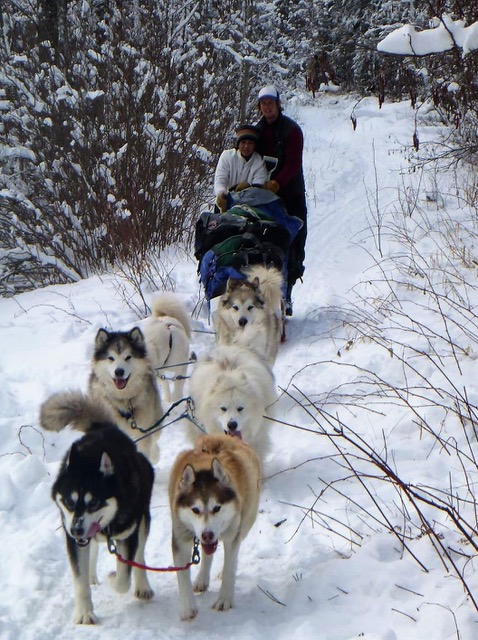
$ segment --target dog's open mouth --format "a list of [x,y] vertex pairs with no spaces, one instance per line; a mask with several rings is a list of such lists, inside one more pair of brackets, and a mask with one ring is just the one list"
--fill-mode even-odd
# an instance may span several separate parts
[[125,388],[128,382],[129,378],[114,378],[114,383],[117,389],[121,390]]
[[201,546],[203,551],[206,555],[210,555],[214,554],[217,548],[218,544],[218,540],[215,541],[215,542],[207,544],[201,542]]
[[76,544],[80,547],[84,547],[88,546],[89,542],[90,542],[90,538],[76,538],[75,540]]
[[85,537],[79,538],[75,538],[76,544],[80,547],[87,547],[93,537],[101,530],[101,526],[96,522],[91,524]]
[[236,430],[228,430],[224,431],[225,434],[230,436],[235,437],[241,440],[242,440],[242,434],[240,430],[234,429]]

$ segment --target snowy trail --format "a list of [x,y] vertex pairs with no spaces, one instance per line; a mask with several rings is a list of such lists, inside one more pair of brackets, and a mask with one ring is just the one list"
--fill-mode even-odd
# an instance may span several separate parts
[[[354,105],[352,100],[345,101],[324,95],[327,108],[305,108],[301,112],[306,132],[304,162],[310,177],[308,184],[308,199],[311,212],[307,249],[307,255],[314,269],[322,269],[320,276],[314,270],[314,277],[308,279],[308,286],[316,286],[318,281],[334,286],[334,294],[339,296],[347,292],[337,290],[337,278],[333,275],[340,272],[340,283],[352,286],[357,283],[361,272],[370,262],[370,258],[354,246],[364,244],[364,238],[369,236],[374,223],[375,199],[376,187],[380,192],[380,207],[386,207],[389,201],[396,201],[396,190],[401,169],[406,167],[403,145],[411,140],[403,130],[403,120],[397,121],[396,106],[384,104],[380,111],[376,100],[370,98],[363,101],[354,111],[358,125],[354,132],[350,118]],[[404,118],[408,117],[412,126],[411,111],[407,105],[402,105]]]
[[[115,564],[104,548],[99,555],[99,585],[93,588],[93,602],[101,624],[88,628],[71,625],[73,590],[59,517],[48,493],[64,452],[78,433],[43,434],[38,427],[38,406],[50,393],[64,388],[86,387],[92,343],[98,327],[129,328],[138,321],[112,275],[62,287],[51,287],[19,296],[16,300],[0,300],[0,371],[4,380],[0,394],[2,441],[0,445],[0,534],[3,556],[0,566],[0,640],[115,640],[119,637],[140,640],[170,640],[187,637],[199,640],[301,639],[338,640],[421,640],[427,636],[436,640],[454,636],[454,620],[445,607],[460,613],[461,630],[476,629],[475,617],[467,607],[460,585],[449,580],[424,540],[415,542],[433,571],[425,575],[409,556],[403,556],[393,537],[355,516],[352,500],[361,501],[360,489],[348,486],[350,502],[330,492],[318,507],[356,527],[362,543],[356,546],[306,515],[320,491],[340,474],[329,444],[313,434],[280,424],[274,425],[273,449],[265,464],[260,513],[240,552],[235,609],[223,614],[210,610],[218,590],[222,551],[214,561],[211,591],[198,598],[199,614],[190,624],[179,622],[176,577],[170,574],[151,574],[155,598],[146,604],[111,591],[106,579]],[[305,168],[308,191],[309,223],[304,282],[294,288],[294,316],[287,322],[288,341],[281,346],[274,371],[278,385],[286,389],[291,381],[310,395],[333,389],[342,382],[342,369],[323,366],[307,369],[310,363],[334,359],[345,338],[336,334],[353,288],[373,262],[373,198],[378,184],[381,211],[394,204],[401,181],[400,171],[407,168],[407,151],[413,131],[413,113],[406,104],[378,106],[376,100],[365,100],[356,106],[357,130],[353,131],[350,115],[357,100],[328,94],[313,100],[305,95],[285,105],[285,112],[302,124],[305,136]],[[166,492],[169,468],[186,441],[182,425],[166,428],[160,438],[160,453],[152,504],[152,528],[145,555],[148,565],[171,565],[169,509]],[[193,310],[199,298],[195,261],[171,254],[176,289]],[[214,341],[204,306],[194,323],[193,349],[201,355]],[[401,446],[400,455],[413,470],[415,441],[411,439],[409,426],[390,416]],[[314,428],[301,409],[286,397],[279,401],[279,417],[285,422]],[[358,352],[364,366],[390,367],[389,361],[366,346]],[[377,424],[355,425],[380,444],[389,416]],[[446,477],[442,459],[429,469]],[[394,499],[386,488],[382,500]]]

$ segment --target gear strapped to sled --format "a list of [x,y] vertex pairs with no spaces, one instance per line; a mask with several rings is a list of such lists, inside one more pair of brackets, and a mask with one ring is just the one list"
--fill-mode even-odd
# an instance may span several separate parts
[[284,275],[284,282],[287,282],[287,267],[289,247],[303,224],[300,219],[288,214],[282,201],[279,197],[265,189],[251,187],[240,192],[228,194],[228,210],[224,213],[203,212],[196,224],[195,247],[195,256],[199,263],[198,270],[208,301],[223,294],[229,277],[240,279],[246,278],[241,270],[249,265],[260,264],[277,268]]

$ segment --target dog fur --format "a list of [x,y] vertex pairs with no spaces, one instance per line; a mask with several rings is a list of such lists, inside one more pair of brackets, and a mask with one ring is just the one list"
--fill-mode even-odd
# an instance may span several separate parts
[[[51,494],[60,511],[74,583],[75,599],[74,622],[78,624],[93,624],[97,621],[93,608],[90,584],[97,583],[96,574],[97,540],[113,539],[122,558],[144,564],[144,551],[150,525],[150,513],[149,508],[154,479],[154,470],[145,456],[138,452],[132,440],[112,422],[109,408],[78,392],[54,394],[41,405],[40,424],[46,430],[59,431],[69,424],[86,434],[75,442],[66,454],[52,489]],[[117,560],[116,572],[110,575],[112,586],[120,593],[128,592],[133,573],[135,596],[146,601],[154,596],[145,571],[127,566]]]
[[[187,363],[189,356],[189,349],[191,337],[191,329],[190,318],[187,308],[176,293],[172,292],[157,293],[153,297],[151,307],[151,316],[142,324],[142,330],[146,341],[148,356],[160,380],[163,398],[169,402],[175,402],[182,398],[184,386],[188,365],[183,363]],[[168,376],[175,378],[170,383]]]
[[[272,405],[277,398],[274,375],[268,363],[254,351],[238,346],[216,346],[208,355],[197,362],[190,379],[190,394],[194,403],[196,418],[208,434],[226,433],[240,437],[252,446],[262,459],[268,450],[270,420],[265,419],[264,414],[273,417]],[[191,424],[190,433],[194,440],[199,434],[199,429]]]
[[[148,353],[146,342],[142,330],[136,327],[129,331],[121,332],[111,332],[101,328],[97,333],[95,341],[91,372],[89,380],[89,394],[107,404],[112,412],[114,423],[133,439],[141,437],[141,432],[133,427],[136,426],[146,429],[154,425],[164,414],[156,382],[156,377]],[[157,443],[160,431],[157,431],[138,441],[138,449],[148,457],[154,464],[158,462],[159,454]]]
[[191,581],[190,570],[177,572],[181,620],[191,620],[198,612],[193,591],[204,592],[209,588],[211,564],[220,539],[224,545],[224,561],[221,585],[218,598],[213,606],[216,610],[225,611],[233,606],[238,555],[241,542],[246,536],[254,523],[257,515],[260,491],[261,467],[258,456],[250,446],[236,438],[224,435],[201,436],[193,450],[182,452],[175,461],[170,475],[169,492],[172,521],[172,545],[174,561],[177,566],[185,566],[191,558],[194,536],[201,542],[202,558],[199,572],[193,587]]
[[218,344],[243,346],[253,349],[268,360],[270,364],[274,364],[283,330],[282,311],[282,294],[283,278],[281,272],[274,268],[268,268],[261,265],[255,265],[244,271],[246,280],[228,279],[225,293],[220,298],[218,308],[214,317],[217,340]]

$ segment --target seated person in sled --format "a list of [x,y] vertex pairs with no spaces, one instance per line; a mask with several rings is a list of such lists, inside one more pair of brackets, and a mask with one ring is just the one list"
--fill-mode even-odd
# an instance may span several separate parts
[[214,180],[214,192],[218,209],[222,212],[227,211],[227,192],[232,191],[240,191],[252,185],[262,187],[267,179],[268,175],[265,163],[260,154],[256,152],[256,145],[259,139],[258,129],[253,125],[244,124],[239,126],[236,130],[236,144],[235,148],[223,151],[217,163]]
[[303,225],[303,221],[287,212],[284,201],[275,192],[275,182],[269,180],[270,173],[278,164],[278,157],[261,156],[255,150],[259,137],[259,128],[253,125],[242,125],[236,129],[236,148],[224,151],[220,156],[215,174],[214,186],[216,198],[215,212],[207,211],[202,212],[196,224],[195,245],[195,256],[198,261],[198,271],[208,302],[221,296],[226,289],[229,277],[238,280],[246,278],[244,269],[252,265],[273,266],[282,273],[284,279],[283,290],[284,299],[286,294],[288,255],[291,244]]

